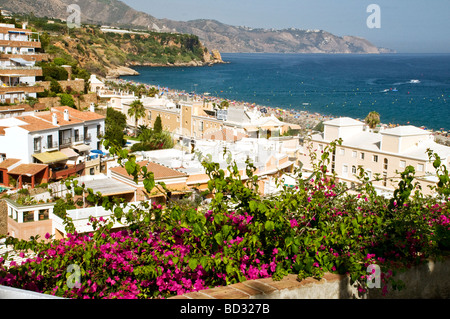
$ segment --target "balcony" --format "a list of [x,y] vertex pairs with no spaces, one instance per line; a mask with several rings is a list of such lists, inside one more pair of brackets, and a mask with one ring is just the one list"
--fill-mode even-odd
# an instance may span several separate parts
[[44,92],[44,87],[39,85],[31,86],[29,86],[25,84],[17,84],[19,85],[5,86],[0,86],[0,94],[24,93],[39,93]]
[[52,167],[51,170],[50,178],[53,180],[58,180],[68,178],[69,176],[73,176],[77,174],[83,175],[84,173],[85,167],[85,163],[79,163],[81,164],[73,165],[67,165],[63,167]]
[[29,39],[28,41],[20,40],[8,39],[10,40],[0,40],[0,46],[7,47],[14,47],[33,48],[41,48],[41,42],[35,39]]
[[75,136],[73,139],[75,144],[77,144],[84,143],[85,139],[84,136]]
[[90,141],[92,138],[91,134],[85,134],[85,136],[84,140],[86,141]]
[[33,66],[0,66],[0,75],[3,76],[42,76],[42,68]]
[[3,52],[1,53],[0,54],[0,59],[21,58],[22,58],[29,61],[34,61],[38,62],[43,61],[48,61],[49,59],[49,55],[45,53],[26,53],[28,52],[22,53],[16,52],[12,53],[8,52]]
[[57,142],[53,142],[53,143],[45,145],[43,148],[45,151],[55,150],[59,149],[59,146]]
[[71,137],[69,138],[61,138],[59,142],[60,147],[63,148],[69,146],[71,146],[74,140],[75,139]]

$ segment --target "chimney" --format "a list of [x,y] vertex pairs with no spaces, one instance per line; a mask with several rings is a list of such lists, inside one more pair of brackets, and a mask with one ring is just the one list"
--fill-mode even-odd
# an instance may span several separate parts
[[52,113],[52,124],[56,126],[58,122],[57,120],[57,116],[56,113]]
[[64,112],[64,121],[69,121],[69,113],[67,109],[65,109]]
[[90,103],[90,112],[95,112],[95,104],[94,103]]

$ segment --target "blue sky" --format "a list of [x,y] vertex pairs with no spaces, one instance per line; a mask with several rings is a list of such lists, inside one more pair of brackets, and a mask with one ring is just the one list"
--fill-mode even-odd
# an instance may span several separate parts
[[[214,19],[227,24],[254,27],[282,29],[292,27],[302,29],[323,29],[339,36],[348,35],[362,36],[378,46],[391,48],[399,52],[412,53],[450,53],[450,0],[317,0],[173,0],[121,0],[135,9],[148,13],[158,18],[166,18],[174,20],[186,21],[196,19]],[[381,28],[368,28],[366,21],[371,14],[367,12],[367,7],[371,4],[376,4],[380,7]]]

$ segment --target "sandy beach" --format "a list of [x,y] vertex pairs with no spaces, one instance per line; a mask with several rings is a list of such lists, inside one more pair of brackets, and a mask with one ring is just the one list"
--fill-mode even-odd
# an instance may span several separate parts
[[[109,82],[113,82],[122,85],[130,84],[136,86],[144,85],[145,89],[155,88],[159,90],[161,95],[165,95],[172,99],[181,99],[199,102],[208,101],[219,104],[223,101],[227,101],[231,107],[242,108],[246,107],[250,109],[256,108],[258,110],[266,110],[265,114],[269,115],[273,114],[285,122],[299,125],[307,131],[311,131],[315,126],[321,122],[336,118],[336,116],[322,114],[315,112],[302,111],[280,107],[271,107],[243,101],[230,100],[228,99],[215,96],[212,96],[208,93],[199,94],[194,92],[189,92],[177,90],[155,84],[149,84],[121,79],[110,79]],[[429,130],[436,137],[436,142],[450,146],[450,132],[446,132]],[[380,127],[389,128],[399,126],[399,124],[386,123],[380,123]],[[358,119],[356,120],[364,121],[364,119]]]

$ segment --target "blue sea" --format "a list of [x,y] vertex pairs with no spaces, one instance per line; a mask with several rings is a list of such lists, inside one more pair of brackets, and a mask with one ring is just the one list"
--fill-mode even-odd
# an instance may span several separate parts
[[222,54],[223,60],[230,63],[216,65],[209,67],[178,67],[174,68],[156,67],[135,67],[140,76],[121,77],[125,79],[200,94],[207,92],[214,96],[232,100],[248,102],[266,106],[303,111],[337,117],[342,116],[364,119],[369,112],[376,111],[380,114],[382,123],[421,126],[435,130],[450,130],[450,54],[391,54],[377,55],[335,54],[239,54]]

